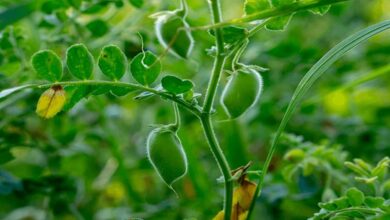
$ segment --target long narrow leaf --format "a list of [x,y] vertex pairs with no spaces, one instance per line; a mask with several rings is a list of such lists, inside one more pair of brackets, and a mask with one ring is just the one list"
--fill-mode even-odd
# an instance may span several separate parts
[[[373,36],[382,32],[390,28],[390,20],[388,20],[368,27],[356,33],[342,41],[329,51],[308,71],[300,82],[295,91],[290,102],[273,140],[263,168],[263,172],[261,173],[255,195],[260,196],[265,176],[278,143],[279,139],[292,115],[298,106],[302,101],[305,95],[312,86],[325,72],[330,66],[350,50]],[[254,204],[257,196],[255,196],[252,201],[251,207],[249,211],[247,219],[250,219],[251,214],[254,207]]]
[[10,88],[3,90],[0,91],[0,99],[6,98],[8,96],[25,89],[36,87],[38,85],[34,85],[28,84],[30,85],[24,85],[16,87]]

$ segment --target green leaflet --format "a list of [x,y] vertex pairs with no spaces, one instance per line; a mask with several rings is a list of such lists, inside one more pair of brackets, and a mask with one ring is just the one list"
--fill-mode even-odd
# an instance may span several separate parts
[[193,84],[190,80],[183,80],[179,78],[174,76],[168,75],[163,78],[161,82],[162,82],[162,87],[169,92],[170,92],[177,95],[178,94],[186,93],[192,89],[194,85]]
[[365,197],[363,193],[359,190],[356,188],[354,187],[347,190],[346,195],[348,199],[349,204],[353,206],[361,206],[359,205],[363,204]]
[[244,10],[247,15],[253,14],[270,8],[270,4],[269,4],[268,0],[246,0],[244,6]]
[[[248,30],[244,28],[235,26],[229,26],[222,28],[224,43],[228,44],[232,44],[246,38],[248,34]],[[215,36],[214,30],[210,30],[210,34],[213,36]]]
[[153,53],[149,51],[145,52],[143,52],[134,57],[130,64],[130,70],[132,75],[137,82],[143,85],[149,85],[153,83],[157,78],[159,75],[161,71],[161,63]]
[[98,38],[103,36],[107,33],[108,33],[110,28],[106,22],[104,20],[100,19],[96,19],[88,23],[86,26],[93,36]]
[[32,58],[31,62],[34,69],[40,78],[42,78],[52,82],[60,81],[62,77],[63,68],[62,63],[60,59],[53,51],[47,50],[43,50],[36,53],[32,56]]
[[66,61],[68,69],[69,69],[70,73],[76,77],[77,78],[82,80],[89,79],[91,78],[94,68],[94,61],[93,57],[85,45],[81,44],[76,44],[68,48],[66,55],[67,61]]
[[274,21],[270,23],[265,26],[268,30],[273,30],[278,31],[276,30],[281,30],[281,31],[285,29],[289,23],[292,17],[292,15],[287,16],[279,17],[273,19]]
[[357,217],[360,219],[387,219],[385,213],[388,213],[385,203],[385,199],[381,197],[366,196],[363,192],[356,188],[352,187],[347,190],[344,196],[325,202],[319,203],[321,210],[314,214],[309,220],[337,219],[354,219]]
[[126,57],[120,48],[114,45],[108,45],[103,48],[100,54],[98,61],[98,65],[103,74],[113,80],[118,80],[122,78],[126,71],[127,65],[127,61]]
[[143,6],[144,2],[144,0],[129,0],[129,1],[133,6],[137,8],[141,8]]
[[80,8],[82,4],[82,0],[67,0],[70,5],[77,9],[79,9]]
[[[297,0],[247,0],[245,3],[244,9],[246,14],[248,15],[260,12],[266,10],[274,8],[276,8],[288,5],[293,3]],[[267,24],[266,27],[269,30],[284,30],[290,21],[292,17],[292,15],[288,15],[286,16],[278,17],[274,19],[271,23]]]
[[[364,29],[350,36],[338,44],[324,55],[305,75],[297,87],[288,106],[283,118],[276,133],[271,145],[267,158],[263,167],[263,171],[259,179],[259,183],[256,191],[256,195],[260,195],[262,186],[264,178],[266,174],[272,158],[278,144],[281,136],[288,122],[291,118],[294,112],[299,105],[302,101],[304,97],[311,87],[325,72],[331,65],[339,59],[346,53],[358,45],[375,35],[385,31],[390,28],[390,20],[387,20],[380,23],[375,24]],[[253,210],[255,198],[252,201],[251,209],[248,214],[248,219],[250,219],[251,211]]]
[[[283,10],[285,6],[287,9],[289,5],[293,5],[295,3],[300,4],[300,3],[304,4],[310,1],[305,0],[301,1],[293,0],[246,0],[244,6],[244,11],[246,15],[250,15],[266,11],[272,9],[279,9]],[[294,13],[284,16],[274,18],[273,22],[266,25],[267,30],[284,30],[289,23]],[[331,6],[330,5],[321,6],[309,9],[313,14],[323,15],[328,12]]]
[[377,208],[382,206],[385,201],[384,198],[380,197],[378,197],[366,196],[364,202],[368,207],[373,208]]
[[72,87],[74,86],[66,87],[65,90],[67,95],[67,99],[65,104],[63,108],[63,111],[68,111],[72,108],[79,102],[84,98],[85,98],[91,93],[95,90],[94,89],[92,86],[84,85],[82,86],[78,86]]

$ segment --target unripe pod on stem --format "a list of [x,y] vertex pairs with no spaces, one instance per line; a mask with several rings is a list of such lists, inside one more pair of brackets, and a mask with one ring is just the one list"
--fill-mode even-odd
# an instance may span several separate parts
[[261,75],[255,70],[251,68],[244,67],[237,70],[233,72],[229,79],[227,84],[223,91],[221,98],[221,103],[228,116],[233,119],[238,117],[245,113],[248,109],[255,105],[259,98],[262,90],[263,85],[263,81]]
[[150,161],[154,168],[158,174],[168,186],[172,189],[172,184],[183,177],[187,171],[187,159],[180,140],[175,131],[174,131],[168,127],[161,127],[153,130],[149,135],[147,141],[147,154]]
[[194,41],[188,24],[185,19],[187,11],[186,3],[182,0],[182,8],[174,11],[165,11],[157,13],[150,17],[156,18],[155,27],[156,34],[160,44],[171,53],[180,58],[188,58],[193,49]]

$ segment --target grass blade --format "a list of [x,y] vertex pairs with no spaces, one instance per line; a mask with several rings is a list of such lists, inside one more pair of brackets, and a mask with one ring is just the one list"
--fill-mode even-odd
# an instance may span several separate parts
[[[279,139],[292,115],[298,106],[302,101],[305,95],[316,81],[322,76],[329,67],[346,53],[358,45],[375,35],[385,31],[390,28],[390,20],[387,20],[368,27],[350,36],[338,44],[324,55],[305,75],[298,85],[293,95],[286,111],[277,131],[273,140],[259,179],[255,195],[260,196],[265,176],[278,143]],[[257,196],[255,196],[252,201],[247,219],[250,219],[254,206],[255,201]]]

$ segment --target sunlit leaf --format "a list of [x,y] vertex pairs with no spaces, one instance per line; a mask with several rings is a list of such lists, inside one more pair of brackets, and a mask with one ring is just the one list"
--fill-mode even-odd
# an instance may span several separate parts
[[76,44],[68,48],[66,56],[67,57],[67,61],[66,61],[68,69],[69,69],[70,73],[79,79],[90,79],[92,75],[94,68],[94,61],[93,57],[85,45],[81,44]]
[[347,199],[348,197],[348,202],[353,206],[361,206],[359,205],[363,204],[365,196],[364,195],[361,191],[354,187],[349,189],[348,189],[346,193]]
[[113,80],[118,80],[122,78],[126,71],[127,65],[127,61],[126,57],[120,48],[114,45],[110,45],[104,47],[101,52],[98,61],[98,65],[100,68],[103,74],[104,74],[108,77]]
[[40,78],[42,78],[52,82],[60,81],[62,77],[63,68],[62,63],[60,59],[53,51],[48,50],[44,50],[36,53],[32,56],[32,65],[34,69]]

